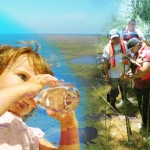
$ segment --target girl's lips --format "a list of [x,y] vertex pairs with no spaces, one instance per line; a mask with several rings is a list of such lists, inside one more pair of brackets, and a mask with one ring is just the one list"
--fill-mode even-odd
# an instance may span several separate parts
[[20,101],[16,104],[22,108],[27,108],[28,106],[28,104],[24,103],[26,102]]

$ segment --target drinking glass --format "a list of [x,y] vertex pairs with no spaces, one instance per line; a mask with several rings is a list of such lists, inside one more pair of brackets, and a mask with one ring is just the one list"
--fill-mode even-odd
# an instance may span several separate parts
[[69,83],[64,83],[61,85],[48,88],[45,89],[40,92],[37,97],[37,103],[41,105],[43,107],[47,109],[50,109],[59,112],[63,113],[67,113],[71,111],[76,109],[77,108],[80,101],[80,95],[78,90],[73,84]]

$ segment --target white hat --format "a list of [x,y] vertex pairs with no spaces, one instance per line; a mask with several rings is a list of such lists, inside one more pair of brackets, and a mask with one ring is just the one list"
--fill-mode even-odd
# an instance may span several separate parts
[[109,36],[110,34],[110,39],[113,39],[115,37],[120,37],[119,31],[116,29],[112,29],[111,31],[110,29]]

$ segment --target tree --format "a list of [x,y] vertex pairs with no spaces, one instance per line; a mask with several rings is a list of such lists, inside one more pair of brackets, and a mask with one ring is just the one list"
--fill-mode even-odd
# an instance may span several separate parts
[[131,0],[131,6],[133,10],[132,14],[134,18],[139,17],[145,24],[150,25],[150,11],[149,13],[150,9],[150,0]]

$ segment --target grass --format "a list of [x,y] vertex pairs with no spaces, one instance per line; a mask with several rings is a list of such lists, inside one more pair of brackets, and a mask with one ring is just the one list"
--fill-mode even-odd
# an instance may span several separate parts
[[[64,54],[65,58],[69,60],[80,57],[85,55],[89,55],[96,56],[97,54],[101,54],[103,50],[104,45],[105,45],[108,40],[106,37],[102,38],[90,36],[86,37],[80,36],[76,37],[68,36],[68,38],[64,37],[66,38],[60,36],[55,39],[53,39],[51,40],[55,43],[55,47],[60,49],[62,54]],[[63,40],[59,41],[61,40],[59,39],[65,39]]]

